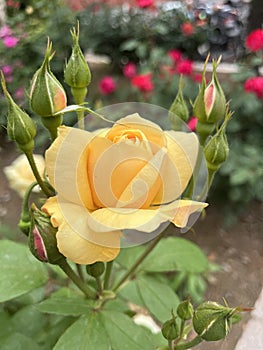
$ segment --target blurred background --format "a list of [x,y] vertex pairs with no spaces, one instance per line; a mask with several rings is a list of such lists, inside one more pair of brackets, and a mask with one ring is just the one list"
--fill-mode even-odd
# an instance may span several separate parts
[[[186,237],[199,244],[206,254],[210,263],[208,271],[196,275],[192,273],[188,275],[180,290],[183,295],[189,295],[201,301],[205,294],[212,299],[225,297],[229,303],[252,306],[261,289],[263,259],[262,255],[263,145],[263,13],[262,0],[187,0],[182,1],[148,0],[100,0],[30,0],[26,1],[12,0],[0,1],[0,68],[4,74],[8,89],[18,104],[34,118],[38,128],[35,153],[43,154],[50,142],[48,133],[41,124],[38,117],[33,114],[28,103],[28,89],[34,73],[42,63],[48,38],[52,41],[55,54],[51,62],[51,69],[68,93],[69,104],[73,102],[63,76],[65,61],[70,56],[72,41],[70,29],[80,23],[80,44],[92,72],[92,80],[86,100],[93,109],[117,103],[131,101],[146,102],[169,109],[178,91],[180,75],[184,80],[184,95],[190,111],[189,128],[195,130],[195,117],[192,112],[192,103],[199,89],[204,62],[208,54],[215,59],[223,57],[217,71],[219,79],[234,115],[227,128],[227,133],[230,150],[228,161],[219,169],[208,199],[210,206],[205,219],[200,221],[195,229],[198,234],[189,231]],[[0,237],[25,241],[17,227],[21,208],[21,195],[10,188],[4,170],[18,157],[19,152],[8,138],[6,132],[6,104],[1,91],[0,101]],[[213,346],[213,349],[233,350],[242,330],[240,325],[229,340]],[[68,125],[75,125],[75,115],[67,114],[63,121]],[[90,128],[99,127],[98,120],[90,119]],[[207,67],[207,79],[211,78],[212,66],[210,62]],[[202,350],[210,349],[209,345],[202,345]]]

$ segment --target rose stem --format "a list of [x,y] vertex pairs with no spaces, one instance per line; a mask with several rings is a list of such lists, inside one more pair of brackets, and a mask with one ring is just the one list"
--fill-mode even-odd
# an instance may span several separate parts
[[49,197],[54,195],[53,192],[50,191],[43,181],[40,175],[35,162],[32,151],[30,150],[31,151],[26,151],[25,154],[27,158],[33,173],[39,185],[45,194]]
[[70,266],[65,259],[61,259],[58,264],[59,266],[72,281],[72,282],[76,284],[81,291],[89,298],[94,299],[96,298],[96,293],[86,284],[85,284],[73,270]]
[[197,345],[203,341],[203,340],[199,335],[197,336],[193,339],[191,341],[181,344],[176,345],[174,349],[175,350],[184,350],[189,349]]
[[110,280],[111,273],[114,261],[113,259],[112,261],[108,262],[106,266],[106,269],[104,279],[104,289],[108,289]]
[[117,284],[113,289],[114,292],[116,292],[120,287],[134,272],[140,264],[148,255],[159,242],[162,239],[166,232],[166,230],[164,230],[160,235],[156,237],[156,239],[152,241],[143,253],[131,267]]
[[82,265],[78,264],[76,264],[77,271],[79,276],[82,281],[84,281],[84,278],[82,269]]

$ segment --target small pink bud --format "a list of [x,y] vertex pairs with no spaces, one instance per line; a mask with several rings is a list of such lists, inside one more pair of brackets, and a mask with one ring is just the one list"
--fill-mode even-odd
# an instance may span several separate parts
[[35,251],[38,256],[39,259],[44,262],[47,262],[48,260],[47,254],[43,240],[36,226],[35,226],[33,230],[33,235],[34,245]]

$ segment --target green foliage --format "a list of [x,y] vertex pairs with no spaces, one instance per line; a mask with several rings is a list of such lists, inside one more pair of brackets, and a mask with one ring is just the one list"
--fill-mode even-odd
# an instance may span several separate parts
[[159,7],[157,16],[150,11],[141,10],[136,7],[110,7],[105,3],[94,11],[93,6],[88,7],[77,15],[80,22],[82,30],[81,37],[81,43],[84,48],[88,41],[90,49],[99,54],[105,54],[110,57],[115,65],[120,66],[127,60],[131,60],[137,62],[143,59],[148,59],[152,49],[156,47],[160,47],[167,51],[173,48],[177,48],[185,52],[188,57],[196,58],[197,54],[197,47],[207,39],[207,30],[206,26],[195,27],[195,32],[185,40],[180,27],[184,22],[189,21],[186,9],[184,5],[176,9],[167,11]]
[[58,350],[74,348],[86,350],[93,349],[107,350],[111,348],[115,350],[129,349],[140,350],[140,349],[151,350],[155,347],[147,330],[139,326],[135,325],[133,321],[127,316],[116,311],[112,311],[105,310],[99,311],[93,310],[86,316],[82,317],[71,326],[61,337],[54,348],[54,350]]
[[12,299],[16,297],[24,294],[46,283],[47,281],[47,273],[45,267],[41,263],[37,262],[24,245],[5,240],[1,240],[0,243],[0,260],[1,270],[0,293],[0,300],[1,302]]

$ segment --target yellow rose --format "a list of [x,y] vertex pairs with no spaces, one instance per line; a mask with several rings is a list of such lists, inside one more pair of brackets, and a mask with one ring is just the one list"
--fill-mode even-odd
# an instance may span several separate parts
[[[4,172],[9,182],[9,186],[13,189],[22,197],[24,196],[25,192],[30,185],[36,180],[28,161],[25,155],[23,154],[18,157],[8,166],[4,168]],[[36,163],[36,165],[41,176],[44,174],[45,165],[45,161],[42,155],[36,154],[33,156]],[[33,190],[36,191],[36,188]]]
[[120,247],[120,240],[123,240],[126,231],[133,230],[135,236],[149,234],[159,228],[162,223],[171,222],[179,227],[185,227],[191,213],[202,210],[207,204],[188,200],[180,199],[193,173],[199,149],[198,139],[194,133],[164,131],[156,124],[142,118],[137,113],[121,119],[111,128],[89,132],[82,130],[63,126],[59,128],[58,137],[46,153],[46,170],[52,185],[56,188],[57,196],[49,198],[42,209],[51,215],[52,226],[58,227],[57,237],[58,247],[61,253],[76,263],[89,264],[99,261],[110,261],[118,255]]

